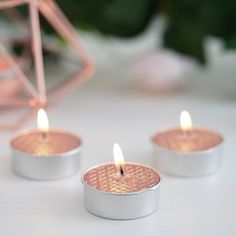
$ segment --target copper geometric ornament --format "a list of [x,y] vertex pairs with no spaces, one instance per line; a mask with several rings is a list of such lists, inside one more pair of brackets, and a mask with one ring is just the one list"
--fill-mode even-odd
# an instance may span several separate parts
[[[29,77],[24,72],[17,62],[14,59],[7,51],[0,42],[0,55],[4,58],[15,74],[18,81],[21,86],[28,94],[28,98],[0,98],[0,106],[23,107],[29,109],[26,115],[17,121],[17,123],[10,125],[4,125],[0,126],[0,129],[9,130],[13,130],[17,129],[40,107],[44,106],[49,106],[56,102],[66,94],[70,92],[93,75],[95,70],[93,62],[84,48],[79,38],[78,34],[56,3],[52,0],[0,0],[0,9],[6,9],[18,7],[24,5],[28,5],[31,31],[31,44],[35,71],[35,76],[37,85],[35,89]],[[39,17],[40,12],[48,22],[54,29],[64,40],[64,41],[71,46],[78,57],[79,61],[74,62],[82,64],[82,68],[76,74],[65,79],[49,90],[46,88],[44,67],[42,51],[42,43]]]

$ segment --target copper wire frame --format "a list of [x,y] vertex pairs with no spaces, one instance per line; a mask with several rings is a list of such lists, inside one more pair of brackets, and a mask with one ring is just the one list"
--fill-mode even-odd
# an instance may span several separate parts
[[[0,53],[12,69],[21,85],[24,90],[28,93],[29,97],[28,99],[16,98],[18,99],[0,99],[0,106],[22,107],[30,109],[25,115],[25,116],[18,120],[16,124],[1,125],[0,130],[6,130],[13,131],[19,128],[23,125],[34,115],[36,110],[40,107],[47,107],[52,105],[66,94],[70,92],[78,86],[86,81],[94,74],[95,70],[94,64],[81,42],[77,33],[74,28],[54,0],[0,0],[0,9],[4,10],[28,4],[29,7],[30,23],[32,35],[32,46],[34,65],[35,69],[37,86],[35,88],[27,76],[17,64],[1,43],[0,44]],[[48,91],[46,89],[45,76],[42,49],[42,43],[39,18],[39,13],[41,13],[58,34],[71,46],[79,57],[80,63],[82,62],[83,67],[78,73],[62,81]]]

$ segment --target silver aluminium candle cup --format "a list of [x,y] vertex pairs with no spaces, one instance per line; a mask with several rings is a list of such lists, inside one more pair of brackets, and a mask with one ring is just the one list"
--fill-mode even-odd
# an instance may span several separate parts
[[[222,163],[223,139],[222,137],[222,142],[219,144],[211,148],[205,150],[197,151],[183,152],[165,148],[159,145],[152,140],[152,142],[154,149],[152,157],[152,161],[155,167],[160,171],[174,176],[191,177],[203,176],[212,174],[217,171],[220,167]],[[159,132],[164,132],[170,128],[163,128]]]
[[31,133],[32,131],[25,132],[21,133],[16,136],[11,140],[12,162],[12,168],[14,172],[18,175],[29,179],[40,180],[53,180],[65,178],[70,176],[74,174],[78,171],[80,160],[79,155],[81,151],[81,139],[75,135],[66,132],[61,130],[51,129],[51,130],[62,133],[67,135],[68,134],[73,136],[80,143],[77,147],[66,152],[60,153],[55,153],[48,155],[37,155],[33,153],[25,152],[14,147],[13,142],[22,135],[26,135]]
[[[84,177],[87,172],[92,169],[103,165],[97,165],[87,170],[82,176],[82,182],[84,186],[84,204],[87,211],[97,216],[109,219],[120,220],[126,220],[140,218],[144,217],[153,213],[157,210],[159,206],[160,196],[160,187],[161,177],[157,184],[151,188],[146,189],[138,192],[120,193],[107,192],[95,189],[89,185],[84,181]],[[105,164],[110,164],[109,162]]]

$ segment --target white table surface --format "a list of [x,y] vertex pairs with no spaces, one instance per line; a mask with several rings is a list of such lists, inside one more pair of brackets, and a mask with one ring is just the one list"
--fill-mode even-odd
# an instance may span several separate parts
[[[20,178],[11,172],[11,157],[8,145],[11,134],[1,133],[0,138],[0,236],[35,236],[110,235],[114,236],[129,235],[161,235],[165,236],[182,235],[215,235],[236,235],[236,159],[235,155],[236,125],[236,84],[234,80],[235,68],[230,72],[226,69],[200,72],[189,82],[184,90],[160,95],[141,92],[134,87],[117,73],[98,74],[76,92],[71,95],[48,113],[51,126],[64,128],[77,133],[82,137],[84,143],[81,168],[75,176],[61,181],[43,182],[32,181]],[[91,215],[83,208],[83,187],[80,180],[82,171],[98,163],[113,161],[112,152],[112,146],[114,142],[120,143],[127,161],[133,161],[150,164],[150,157],[152,150],[150,138],[160,127],[172,124],[177,124],[179,114],[182,109],[186,109],[191,113],[194,123],[204,125],[222,132],[225,138],[223,167],[215,174],[207,177],[193,178],[178,178],[162,174],[161,199],[159,211],[142,219],[123,221],[108,220]],[[34,122],[28,126],[34,126]]]

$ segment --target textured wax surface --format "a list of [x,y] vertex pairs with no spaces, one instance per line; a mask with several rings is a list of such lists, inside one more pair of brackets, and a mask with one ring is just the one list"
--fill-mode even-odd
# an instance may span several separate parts
[[20,135],[13,139],[11,143],[12,147],[19,151],[23,152],[37,155],[41,156],[45,156],[55,154],[59,154],[71,151],[77,148],[81,145],[81,140],[76,136],[72,134],[54,130],[49,130],[51,131],[47,132],[46,136],[43,136],[42,132],[38,131],[34,131],[24,134]]
[[179,128],[173,128],[157,134],[153,137],[153,142],[160,146],[164,148],[171,149],[173,150],[186,152],[191,151],[201,151],[209,149],[214,147],[218,145],[223,142],[223,137],[219,134],[206,129],[196,128],[194,128],[190,131],[184,131]]
[[124,176],[120,176],[119,172],[114,164],[107,164],[103,165],[93,168],[86,173],[83,178],[84,182],[91,187],[98,190],[106,192],[119,193],[126,193],[137,192],[142,191],[155,186],[160,182],[160,177],[156,171],[147,167],[140,165],[130,163],[126,163],[124,167]]

